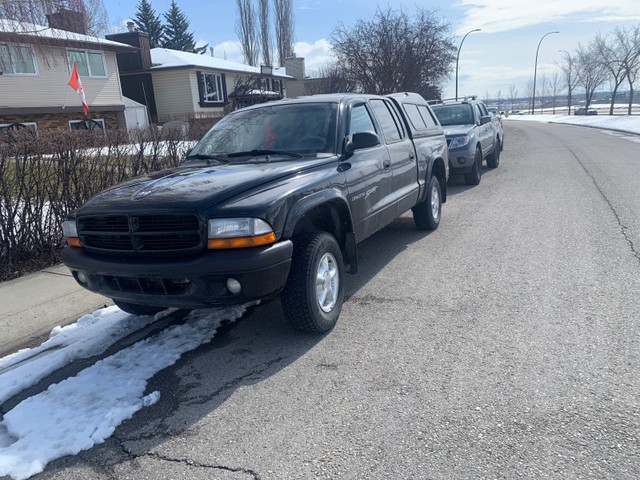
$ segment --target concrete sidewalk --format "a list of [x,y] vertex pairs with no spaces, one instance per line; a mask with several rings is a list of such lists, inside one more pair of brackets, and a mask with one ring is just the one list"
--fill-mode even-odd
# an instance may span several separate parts
[[39,344],[47,338],[52,328],[59,325],[63,326],[73,322],[86,313],[90,313],[106,305],[112,305],[112,300],[88,291],[79,286],[64,265],[59,265],[11,281],[0,283],[0,359],[20,348],[29,347]]

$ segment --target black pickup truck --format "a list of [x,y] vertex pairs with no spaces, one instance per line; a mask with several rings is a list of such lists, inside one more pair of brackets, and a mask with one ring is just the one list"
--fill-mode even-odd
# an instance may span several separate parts
[[419,229],[437,229],[448,178],[448,151],[442,129],[426,101],[417,94],[406,93],[383,96],[344,94],[313,96],[262,104],[233,112],[217,123],[190,152],[180,168],[153,173],[113,187],[95,196],[68,218],[63,227],[67,242],[61,257],[81,286],[111,298],[122,310],[135,314],[152,314],[166,307],[199,308],[270,298],[280,294],[285,317],[295,329],[322,334],[334,327],[342,307],[344,292],[343,274],[357,272],[357,244],[411,208]]

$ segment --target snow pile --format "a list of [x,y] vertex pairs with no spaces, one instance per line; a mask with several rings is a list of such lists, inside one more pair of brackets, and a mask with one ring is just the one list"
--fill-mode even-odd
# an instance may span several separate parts
[[547,123],[556,123],[585,126],[635,134],[640,134],[640,115],[615,115],[611,116],[607,115],[579,116],[541,114],[543,115],[511,115],[508,117],[503,117],[503,120],[510,121],[533,121]]
[[[175,363],[181,355],[211,340],[222,322],[235,320],[243,315],[247,306],[193,311],[184,324],[167,328],[155,335],[100,361],[76,375],[50,387],[45,391],[23,401],[5,415],[0,425],[0,476],[8,475],[17,480],[25,479],[42,471],[48,462],[66,455],[74,455],[108,438],[121,423],[143,407],[156,403],[161,395],[156,391],[145,395],[147,381],[159,371]],[[52,339],[36,349],[49,350],[53,345],[45,346],[59,337],[60,357],[52,354],[52,361],[68,363],[72,359],[95,354],[97,350],[113,343],[113,339],[153,320],[153,317],[132,317],[115,308],[83,317],[78,324],[55,331]],[[20,383],[23,387],[46,375],[43,371],[52,371],[51,367],[36,359],[18,366],[31,351],[23,351],[0,360],[6,370],[0,375],[3,397],[8,374],[17,381],[11,373],[17,369],[31,379]],[[109,323],[118,324],[109,329]],[[11,365],[17,367],[6,371]],[[14,391],[20,387],[13,385]]]

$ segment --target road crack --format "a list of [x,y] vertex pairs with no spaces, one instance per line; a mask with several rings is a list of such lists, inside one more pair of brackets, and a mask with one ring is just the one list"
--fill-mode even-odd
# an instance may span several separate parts
[[593,184],[611,210],[625,240],[628,244],[632,253],[638,262],[640,263],[640,250],[636,247],[634,243],[628,227],[624,225],[617,211],[607,196],[598,184],[596,180],[573,150],[568,149],[591,180]]
[[236,473],[241,473],[250,476],[255,480],[260,480],[261,478],[259,474],[253,470],[247,468],[226,466],[222,465],[215,465],[198,462],[188,459],[171,458],[154,452],[150,452],[144,455],[158,460],[186,465],[193,467],[206,469],[221,470]]

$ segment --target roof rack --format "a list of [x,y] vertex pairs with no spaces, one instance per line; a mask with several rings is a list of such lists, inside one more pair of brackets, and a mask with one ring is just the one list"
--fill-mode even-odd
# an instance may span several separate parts
[[458,97],[457,99],[453,97],[451,98],[440,99],[430,100],[428,102],[430,105],[443,104],[447,102],[456,102],[454,101],[466,102],[474,100],[478,100],[476,95],[471,95],[473,96]]

